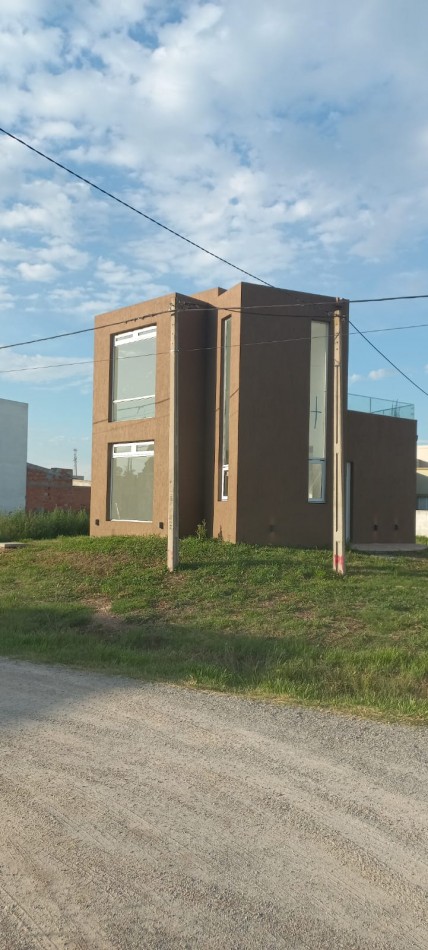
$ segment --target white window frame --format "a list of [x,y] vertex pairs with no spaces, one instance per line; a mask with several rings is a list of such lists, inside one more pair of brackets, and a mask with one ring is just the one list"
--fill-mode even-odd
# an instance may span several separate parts
[[[112,471],[112,464],[114,459],[119,458],[154,457],[154,440],[132,443],[117,443],[112,445],[111,450],[111,473]],[[110,521],[124,523],[125,519],[115,518],[111,517],[111,482],[110,484],[110,497],[109,501],[110,515]],[[149,521],[145,521],[137,519],[126,519],[127,523],[152,524],[153,520]],[[117,451],[124,448],[128,451]]]
[[[228,494],[229,472],[229,463],[221,466],[221,488],[220,499],[221,501],[228,500]],[[225,485],[227,485],[226,491],[225,489]]]
[[[141,456],[154,456],[154,440],[150,440],[133,443],[117,443],[112,445],[112,458],[117,457],[123,458]],[[124,448],[128,449],[125,451],[117,451]],[[150,449],[146,448],[149,446],[153,447]]]
[[[151,326],[129,331],[115,335],[113,341],[113,348],[125,345],[131,342],[137,341],[142,339],[147,340],[157,338],[157,325],[151,325]],[[152,400],[155,404],[155,393],[143,396],[137,395],[121,399],[116,399],[112,398],[112,406],[116,406],[137,400]],[[114,392],[115,384],[115,362],[113,359],[112,392]],[[128,421],[137,421],[138,417],[134,420],[125,420]],[[114,421],[123,421],[121,420],[111,420]]]

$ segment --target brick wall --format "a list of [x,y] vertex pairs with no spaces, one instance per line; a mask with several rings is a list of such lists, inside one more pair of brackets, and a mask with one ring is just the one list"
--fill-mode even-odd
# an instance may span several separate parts
[[73,469],[50,468],[50,469],[27,463],[27,481],[26,510],[52,511],[56,508],[65,508],[75,510],[86,509],[89,513],[91,488],[86,484],[73,484]]

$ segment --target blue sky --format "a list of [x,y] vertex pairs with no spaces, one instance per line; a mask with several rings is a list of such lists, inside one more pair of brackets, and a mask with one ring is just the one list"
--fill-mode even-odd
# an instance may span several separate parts
[[[337,0],[227,0],[212,3],[156,0],[107,0],[59,5],[51,0],[2,0],[0,18],[1,125],[174,228],[277,286],[354,298],[428,292],[428,110],[426,48],[428,6],[420,0],[361,0],[354,8]],[[175,290],[187,293],[219,284],[229,287],[240,279],[236,273],[97,194],[12,141],[0,136],[0,344],[91,326],[95,314]],[[92,334],[0,352],[0,396],[29,402],[29,459],[35,463],[70,467],[77,447],[80,471],[90,473],[92,390]],[[351,337],[349,391],[415,403],[420,441],[428,441],[428,400],[388,366],[362,339]],[[423,388],[428,390],[428,328],[372,334],[371,340]],[[353,306],[350,318],[363,330],[428,322],[428,301]]]

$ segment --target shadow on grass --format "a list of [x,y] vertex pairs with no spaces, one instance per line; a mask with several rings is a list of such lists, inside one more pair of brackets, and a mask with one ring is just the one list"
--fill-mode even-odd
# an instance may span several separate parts
[[399,647],[360,647],[354,650],[351,644],[336,646],[326,645],[320,636],[316,641],[295,635],[275,637],[207,630],[193,625],[159,624],[123,621],[119,617],[93,618],[90,610],[73,606],[59,609],[47,605],[39,608],[8,608],[3,611],[0,635],[0,652],[3,656],[61,664],[82,669],[119,673],[147,680],[160,681],[230,692],[250,693],[264,697],[279,697],[330,705],[372,708],[396,715],[422,719],[428,716],[428,700],[426,689],[428,663],[422,654]]

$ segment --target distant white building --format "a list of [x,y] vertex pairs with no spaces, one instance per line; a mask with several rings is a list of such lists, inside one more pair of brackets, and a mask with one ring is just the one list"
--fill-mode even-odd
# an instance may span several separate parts
[[26,494],[27,458],[28,408],[28,404],[0,398],[0,511],[7,512],[25,508]]

